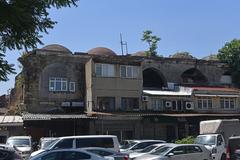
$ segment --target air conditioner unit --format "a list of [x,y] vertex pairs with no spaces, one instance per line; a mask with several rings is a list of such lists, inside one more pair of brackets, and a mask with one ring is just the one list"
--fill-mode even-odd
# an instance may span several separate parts
[[186,102],[186,110],[194,110],[194,103],[192,102]]
[[147,102],[148,100],[148,96],[142,96],[142,101]]
[[166,101],[165,103],[165,107],[168,108],[172,107],[172,101]]

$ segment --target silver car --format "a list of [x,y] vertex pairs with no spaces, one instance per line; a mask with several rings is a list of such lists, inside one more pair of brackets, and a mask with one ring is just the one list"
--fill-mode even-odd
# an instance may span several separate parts
[[162,147],[166,145],[166,143],[162,143],[158,144],[154,144],[145,148],[142,150],[137,152],[133,152],[129,154],[129,158],[132,160],[136,158],[144,155],[150,153],[154,152]]
[[100,156],[86,151],[81,149],[59,149],[55,150],[50,150],[44,151],[37,155],[30,158],[29,160],[78,160],[82,159],[87,160],[106,160],[106,159]]
[[129,159],[129,155],[125,153],[116,152],[116,151],[110,149],[98,147],[88,147],[86,148],[82,148],[82,149],[95,154],[99,155],[103,157],[107,160],[127,160]]
[[139,151],[151,145],[159,143],[166,143],[165,141],[161,140],[135,140],[133,141],[127,145],[126,146],[122,146],[120,149],[120,151],[126,153],[130,153],[135,151]]
[[207,150],[203,145],[191,144],[169,144],[150,154],[146,154],[142,156],[135,159],[136,160],[212,160],[210,151]]

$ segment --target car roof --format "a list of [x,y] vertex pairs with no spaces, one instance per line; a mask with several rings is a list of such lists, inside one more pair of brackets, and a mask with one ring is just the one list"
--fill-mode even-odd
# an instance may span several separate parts
[[30,139],[32,137],[30,136],[12,136],[7,139]]
[[84,135],[80,136],[69,136],[59,137],[59,139],[72,138],[116,138],[116,136],[114,135]]
[[240,139],[240,136],[231,136],[233,137],[229,137],[229,139]]
[[145,142],[166,142],[162,140],[134,140],[131,142],[138,142],[136,143]]

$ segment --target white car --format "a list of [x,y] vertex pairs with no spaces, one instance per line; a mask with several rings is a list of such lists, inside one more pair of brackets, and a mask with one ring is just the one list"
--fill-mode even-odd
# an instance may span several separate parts
[[30,157],[32,157],[46,150],[61,149],[65,149],[70,148],[68,149],[75,148],[94,147],[101,147],[111,149],[117,151],[119,151],[119,144],[118,139],[116,136],[112,135],[88,135],[84,136],[72,136],[60,137],[58,138],[52,143],[45,148],[43,149],[41,149],[32,153]]
[[162,147],[166,145],[166,143],[161,143],[159,144],[154,144],[145,148],[142,150],[137,152],[133,152],[129,154],[129,158],[132,159],[134,159],[141,156],[145,155],[145,154],[154,152]]
[[22,157],[23,158],[25,159],[29,157],[32,151],[32,146],[31,137],[29,136],[13,136],[8,138],[6,144],[14,148],[16,148],[16,149]]
[[191,144],[170,144],[166,145],[154,152],[149,154],[146,154],[142,156],[135,159],[136,160],[212,160],[211,154],[209,150],[206,149],[203,145]]
[[120,151],[126,153],[130,153],[135,151],[139,151],[151,145],[159,143],[166,143],[165,141],[161,140],[133,140],[132,142],[127,145],[121,147]]

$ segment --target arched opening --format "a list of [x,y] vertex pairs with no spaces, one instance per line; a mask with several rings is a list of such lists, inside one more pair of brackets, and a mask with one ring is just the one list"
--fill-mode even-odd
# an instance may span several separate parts
[[167,84],[165,79],[161,72],[156,69],[152,68],[148,68],[143,71],[143,87],[146,88],[163,89],[161,88],[166,86],[166,84]]
[[197,83],[207,83],[208,81],[206,77],[197,69],[196,68],[193,68],[189,69],[183,72],[181,76],[183,84],[184,83],[190,83],[188,84]]

